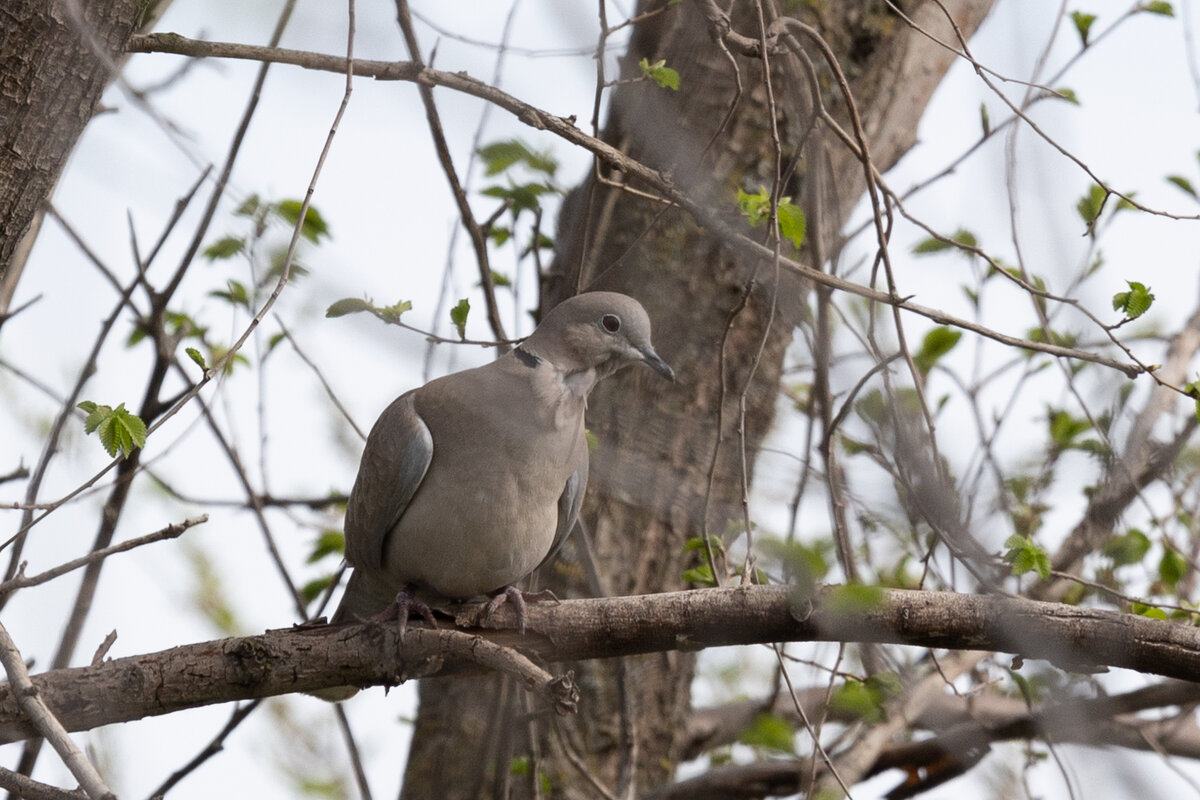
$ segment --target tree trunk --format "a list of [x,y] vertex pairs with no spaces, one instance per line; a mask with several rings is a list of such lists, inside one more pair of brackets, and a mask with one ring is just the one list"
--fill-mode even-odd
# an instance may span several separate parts
[[[677,384],[667,387],[646,370],[629,369],[597,388],[589,404],[588,426],[597,441],[583,514],[605,593],[628,595],[684,588],[683,570],[698,564],[685,542],[709,533],[730,542],[744,533],[741,503],[757,451],[772,421],[785,352],[807,309],[804,288],[792,277],[778,279],[771,265],[742,262],[688,215],[609,184],[621,176],[591,176],[567,198],[561,214],[555,264],[545,283],[545,308],[582,289],[623,291],[643,301],[653,322],[655,347],[677,372]],[[750,230],[737,216],[737,190],[772,189],[779,155],[787,182],[780,194],[804,201],[810,232],[802,257],[821,263],[866,184],[860,161],[811,118],[812,101],[799,59],[774,55],[771,84],[780,148],[773,143],[769,97],[760,59],[729,53],[713,41],[702,3],[683,3],[639,22],[621,76],[638,77],[640,59],[663,60],[682,77],[677,93],[643,80],[616,88],[604,138],[630,155],[670,175],[675,183],[739,229]],[[670,780],[682,746],[694,664],[685,642],[678,652],[575,665],[581,696],[579,717],[561,721],[528,707],[523,693],[498,678],[430,681],[420,687],[421,704],[404,786],[404,797],[533,796],[535,780],[543,797],[594,797],[593,779],[621,798]],[[802,13],[833,50],[851,86],[877,169],[886,169],[912,145],[921,110],[954,57],[875,1],[818,5],[820,16]],[[944,1],[964,35],[973,33],[991,5],[991,0]],[[924,3],[908,11],[917,22],[946,43],[956,41],[936,4]],[[735,3],[731,30],[755,41],[761,36],[755,3]],[[561,569],[542,577],[556,592],[589,593],[582,570]],[[821,85],[837,87],[818,50],[805,43]],[[832,89],[821,100],[846,127],[845,101]],[[641,11],[666,4],[643,1]]]
[[50,195],[67,160],[83,130],[95,112],[102,93],[123,64],[123,44],[139,24],[148,4],[145,0],[100,0],[84,2],[34,0],[7,0],[0,8],[0,175],[0,324],[4,320],[17,276],[9,270],[24,259],[14,258],[40,209]]

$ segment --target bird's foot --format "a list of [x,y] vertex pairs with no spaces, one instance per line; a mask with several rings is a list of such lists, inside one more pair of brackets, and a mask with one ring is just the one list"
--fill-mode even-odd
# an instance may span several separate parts
[[433,628],[438,627],[431,609],[425,602],[416,598],[414,586],[405,586],[396,595],[392,602],[382,611],[371,619],[375,621],[384,622],[398,621],[399,637],[403,639],[411,613],[415,612]]
[[513,606],[517,619],[518,632],[524,636],[526,629],[527,614],[526,603],[531,602],[538,602],[546,600],[552,600],[556,603],[560,602],[554,593],[548,589],[532,593],[524,592],[510,585],[493,596],[480,612],[476,619],[476,624],[479,625],[486,621],[497,608],[507,601]]

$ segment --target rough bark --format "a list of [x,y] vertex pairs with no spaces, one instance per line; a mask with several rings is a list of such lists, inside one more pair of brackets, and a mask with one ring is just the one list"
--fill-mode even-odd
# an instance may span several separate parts
[[[742,260],[687,214],[596,181],[594,172],[566,201],[561,215],[555,265],[546,281],[546,308],[581,289],[613,289],[637,296],[646,306],[654,323],[656,347],[680,375],[669,390],[632,369],[599,387],[591,400],[587,426],[597,439],[583,521],[592,540],[604,591],[618,595],[678,589],[694,555],[683,552],[687,539],[707,533],[724,536],[741,516],[742,486],[772,420],[777,388],[792,331],[805,313],[803,286],[793,276],[777,279],[770,265]],[[630,83],[615,91],[604,139],[629,156],[669,175],[676,185],[742,230],[734,206],[735,190],[771,186],[777,159],[761,59],[727,52],[715,41],[704,3],[686,3],[639,22],[623,66],[624,77],[637,76],[639,59],[664,60],[682,75],[679,92],[667,92],[649,82]],[[668,782],[679,756],[695,657],[687,652],[668,653],[576,666],[583,715],[563,727],[592,776],[619,794]],[[595,792],[569,764],[554,736],[515,722],[522,709],[500,697],[498,688],[465,681],[424,683],[404,796],[471,797],[486,782],[522,796],[529,782],[508,782],[509,756],[534,753],[556,796],[587,796]],[[852,88],[877,169],[887,169],[915,140],[915,123],[954,55],[904,24],[879,2],[824,5],[820,15],[804,17],[830,44]],[[813,103],[799,63],[779,54],[771,67],[784,168],[797,161],[783,194],[804,198],[806,179],[823,173],[808,211],[810,235],[824,244],[807,259],[827,252],[866,183],[861,163],[829,135],[810,136]],[[477,718],[492,718],[491,775],[481,776],[480,758],[427,769],[444,752],[479,752]],[[965,35],[975,31],[992,3],[988,0],[944,3]],[[755,3],[733,3],[732,30],[754,40],[760,36]],[[914,18],[948,42],[956,41],[935,3],[910,8]],[[544,577],[557,591],[587,593],[580,571]],[[821,99],[841,121],[848,119],[842,99],[831,93]],[[814,51],[812,59],[826,80],[830,72]],[[737,97],[737,74],[745,90]]]
[[[548,672],[532,662],[620,663],[620,656],[693,652],[708,647],[791,641],[874,642],[932,648],[1009,652],[1071,668],[1120,667],[1192,681],[1200,672],[1200,628],[1110,611],[999,596],[887,589],[866,601],[858,591],[826,586],[803,598],[786,586],[746,586],[538,604],[529,609],[529,632],[517,634],[511,609],[501,608],[493,622],[504,630],[463,631],[480,607],[463,607],[458,624],[433,631],[413,625],[400,645],[397,626],[387,623],[302,627],[182,646],[155,653],[113,659],[87,667],[54,670],[31,677],[39,695],[67,730],[78,731],[204,705],[347,685],[393,685],[401,680],[436,675],[427,685],[467,683],[460,675],[499,671],[520,678],[520,693],[539,714],[571,713],[574,697],[561,665]],[[1089,719],[1125,714],[1142,709],[1196,701],[1196,683],[1155,686],[1124,698],[1098,698],[1090,706]],[[28,737],[32,733],[8,684],[0,682],[0,743]],[[466,720],[475,727],[474,750],[445,752],[433,763],[450,770],[467,751],[475,755],[488,730],[487,714]],[[930,712],[928,727],[950,726],[970,719],[961,708],[958,715]],[[678,747],[695,747],[696,726],[682,725],[673,737]],[[994,718],[1006,722],[1027,708],[1021,703],[997,706]],[[453,721],[466,714],[462,706],[440,709]],[[469,683],[491,687],[500,681],[492,675]]]
[[[0,291],[14,282],[7,272],[18,247],[42,205],[51,192],[82,131],[96,111],[102,93],[119,69],[125,42],[138,25],[148,4],[145,0],[101,0],[97,2],[71,2],[67,0],[9,0],[0,7],[0,143]],[[0,306],[0,320],[7,306]]]

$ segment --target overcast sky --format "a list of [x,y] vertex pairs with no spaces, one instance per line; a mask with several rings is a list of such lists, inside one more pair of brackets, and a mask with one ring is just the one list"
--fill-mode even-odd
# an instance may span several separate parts
[[[360,80],[313,198],[331,228],[332,241],[300,254],[311,274],[289,287],[276,310],[364,430],[390,398],[422,381],[426,348],[422,338],[361,316],[326,321],[322,310],[339,297],[367,295],[382,304],[411,299],[414,325],[448,327],[436,312],[447,258],[454,264],[447,298],[478,298],[469,246],[447,251],[456,220],[413,85]],[[221,163],[257,70],[251,63],[201,62],[144,106],[119,87],[108,91],[105,112],[87,130],[54,197],[55,207],[105,263],[125,281],[133,274],[128,218],[145,253],[178,200],[206,166]],[[1200,185],[1198,89],[1185,44],[1185,21],[1142,14],[1102,41],[1054,85],[1073,88],[1082,105],[1045,101],[1032,112],[1040,127],[1099,175],[1153,207],[1191,216],[1200,208],[1164,176],[1182,174]],[[1026,128],[1015,140],[1018,241],[1014,242],[1005,185],[1004,137],[998,137],[948,178],[909,201],[908,208],[943,232],[969,227],[991,253],[1015,261],[1017,244],[1027,263],[1062,289],[1090,251],[1073,204],[1090,184],[1083,171]],[[47,222],[13,304],[40,299],[4,328],[0,357],[64,394],[116,295],[52,220]],[[343,77],[275,66],[234,173],[233,187],[205,241],[245,230],[231,212],[250,193],[274,199],[302,196],[342,96]],[[194,607],[195,566],[179,545],[159,545],[110,562],[74,663],[83,664],[110,629],[120,634],[111,656],[141,653],[219,635]],[[281,347],[264,373],[267,488],[299,495],[349,489],[360,448],[295,352]],[[263,553],[262,538],[247,515],[209,504],[171,501],[143,485],[122,520],[120,537],[132,537],[204,511],[212,520],[184,536],[189,550],[209,557],[247,633],[290,625],[296,617]],[[590,119],[596,67],[589,53],[598,32],[593,3],[521,0],[501,81],[505,89],[554,114]],[[1100,313],[1127,279],[1150,283],[1159,300],[1149,320],[1167,332],[1178,326],[1198,301],[1199,227],[1159,217],[1126,215],[1102,242],[1108,269],[1081,294]],[[113,763],[114,787],[124,797],[141,797],[206,743],[232,710],[221,706],[115,727],[94,738]],[[953,68],[920,127],[920,143],[886,179],[900,191],[937,172],[979,137],[981,103],[995,125],[1007,116],[1005,108],[964,62]],[[1043,0],[1002,0],[971,46],[977,59],[1008,78],[1029,79],[1060,8]],[[296,796],[265,763],[278,756],[262,722],[247,722],[223,752],[170,796]],[[239,488],[190,408],[161,430],[149,451],[175,485],[199,500],[239,497]],[[348,704],[366,749],[377,797],[395,796],[409,731],[394,720],[413,713],[412,691],[407,686],[386,696],[376,689]],[[265,44],[280,3],[176,0],[157,29],[217,40]],[[10,442],[0,472],[35,462],[56,403],[26,382],[0,368],[0,441]],[[22,593],[6,610],[5,624],[27,657],[50,661],[75,581]],[[55,513],[36,529],[26,553],[33,573],[86,550],[95,532],[103,492]],[[1187,785],[1151,757],[1112,756],[1069,749],[1072,778],[1084,789],[1155,775],[1140,797],[1174,797]],[[137,407],[146,354],[124,349],[122,323],[85,392],[86,400]],[[259,384],[247,373],[205,393],[252,463],[258,463]],[[499,42],[509,4],[443,0],[413,4],[429,20],[477,41]],[[963,314],[954,260],[899,259],[901,294]],[[245,324],[206,294],[245,267],[231,262],[195,268],[184,285],[182,307],[213,324],[216,338],[233,340]],[[282,46],[343,54],[346,18],[326,2],[301,2]],[[404,59],[390,0],[357,0],[356,57]],[[108,463],[99,446],[76,425],[42,491],[45,498],[61,496]],[[483,142],[518,136],[559,158],[561,186],[577,183],[590,159],[496,111],[490,113]],[[492,79],[496,51],[444,38],[420,21],[417,27],[427,56],[436,41],[436,67]],[[467,164],[483,105],[440,89],[436,94],[459,169]],[[795,465],[781,457],[761,471],[755,500],[764,523],[781,525]],[[271,516],[282,545],[304,579],[328,568],[299,566],[314,533],[282,514]],[[173,56],[134,56],[127,71],[129,86],[155,85],[183,63]],[[207,196],[201,193],[150,275],[159,281],[175,267]],[[1066,22],[1038,80],[1047,80],[1079,50],[1079,39]],[[480,348],[440,347],[430,368],[439,373],[489,358]],[[527,308],[536,288],[531,274],[522,274],[520,301],[505,306],[509,331],[528,332]],[[332,732],[327,709],[316,700],[291,700],[290,712]],[[1112,23],[1130,4],[1093,1],[1097,33]],[[1049,796],[1066,796],[1054,768],[1041,768],[1038,786]],[[897,229],[894,251],[903,255],[923,234],[904,224]],[[51,754],[43,754],[38,777],[69,785]],[[1010,310],[1001,303],[983,321],[1003,328]],[[0,485],[0,501],[20,501],[21,484]],[[845,263],[874,245],[860,236]],[[486,215],[495,202],[476,196],[475,209]],[[894,776],[855,796],[886,790]],[[1009,82],[1004,89],[1019,100],[1024,87]],[[331,734],[329,758],[344,758]],[[928,797],[958,797],[954,785]],[[471,331],[488,336],[477,312]],[[622,18],[624,4],[612,4],[610,19]],[[9,746],[3,763],[14,764],[18,748]],[[501,253],[500,268],[511,269],[511,254]],[[772,440],[786,450],[787,430]],[[1144,358],[1162,360],[1151,345]]]

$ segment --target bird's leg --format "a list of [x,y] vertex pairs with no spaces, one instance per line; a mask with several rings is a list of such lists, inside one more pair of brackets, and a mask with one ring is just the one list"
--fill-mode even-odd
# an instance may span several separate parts
[[532,593],[524,592],[513,586],[509,586],[494,594],[476,618],[476,624],[481,624],[488,619],[495,610],[506,601],[512,604],[517,617],[518,632],[523,635],[526,630],[527,613],[526,608],[527,602],[536,602],[547,600],[559,601],[552,591],[546,590]]
[[380,621],[398,621],[399,635],[402,640],[406,631],[409,616],[415,611],[433,628],[437,627],[432,611],[428,605],[415,597],[415,586],[407,583],[396,595],[392,602],[373,619]]
[[538,602],[550,600],[557,604],[562,603],[551,589],[544,589],[536,592],[521,592],[522,598],[525,602]]
[[489,601],[480,612],[476,620],[476,624],[481,624],[489,618],[496,609],[506,601],[513,605],[517,618],[519,633],[524,635],[526,627],[526,609],[523,594],[520,590],[513,586],[509,586],[493,595]]

